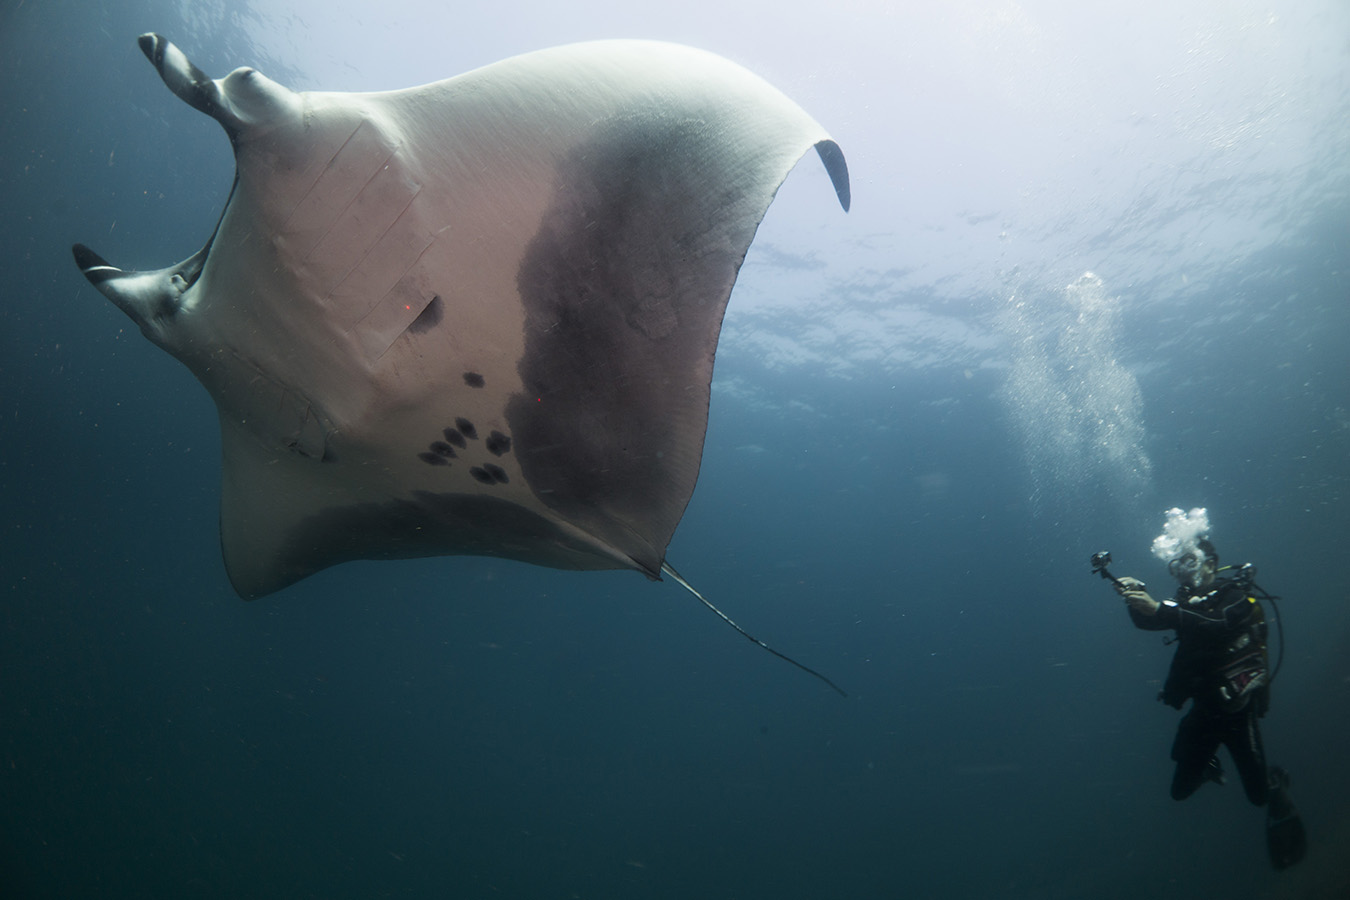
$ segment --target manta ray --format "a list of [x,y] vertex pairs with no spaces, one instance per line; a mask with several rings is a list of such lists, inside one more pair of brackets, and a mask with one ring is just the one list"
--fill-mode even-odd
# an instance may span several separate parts
[[73,251],[82,273],[160,346],[186,365],[216,400],[223,445],[221,540],[227,577],[241,597],[259,598],[342,561],[475,553],[570,569],[634,569],[652,578],[671,573],[664,554],[694,489],[704,445],[715,351],[727,300],[756,229],[787,173],[814,147],[846,211],[851,200],[846,162],[836,142],[798,105],[748,70],[710,53],[666,43],[623,40],[584,43],[528,53],[429,85],[378,93],[293,92],[248,67],[213,81],[163,36],[147,33],[138,43],[173,94],[222,125],[236,156],[236,177],[223,213],[205,247],[180,263],[155,271],[123,271],[80,244]]

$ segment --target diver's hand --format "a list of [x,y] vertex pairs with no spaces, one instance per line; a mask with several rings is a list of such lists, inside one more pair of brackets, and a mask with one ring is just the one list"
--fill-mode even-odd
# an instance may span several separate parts
[[1131,608],[1145,615],[1155,615],[1161,603],[1152,598],[1144,589],[1144,583],[1137,579],[1130,577],[1117,578],[1116,590]]

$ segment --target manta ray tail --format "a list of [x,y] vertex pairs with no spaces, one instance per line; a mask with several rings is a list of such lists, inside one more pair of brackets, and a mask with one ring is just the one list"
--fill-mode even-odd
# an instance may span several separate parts
[[708,600],[674,569],[668,563],[662,562],[662,572],[671,577],[740,634],[770,653],[786,661],[822,681],[840,695],[846,697],[847,693],[831,680],[819,672],[776,650],[748,633]]

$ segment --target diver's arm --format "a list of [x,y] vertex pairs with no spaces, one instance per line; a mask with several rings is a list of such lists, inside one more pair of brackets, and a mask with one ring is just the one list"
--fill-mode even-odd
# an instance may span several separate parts
[[1123,577],[1116,580],[1116,590],[1125,599],[1131,619],[1137,627],[1147,630],[1165,630],[1177,627],[1177,615],[1175,606],[1161,603],[1153,598],[1144,589],[1144,583],[1132,577]]
[[1161,604],[1150,596],[1144,588],[1144,583],[1134,578],[1126,576],[1116,580],[1115,589],[1125,600],[1132,612],[1137,612],[1143,615],[1152,616],[1156,614]]

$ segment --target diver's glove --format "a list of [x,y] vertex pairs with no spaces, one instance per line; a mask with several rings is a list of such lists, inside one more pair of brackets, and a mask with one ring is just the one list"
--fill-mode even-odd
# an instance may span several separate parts
[[1141,614],[1150,616],[1156,614],[1160,604],[1150,596],[1144,588],[1144,582],[1128,576],[1117,579],[1115,586],[1117,591],[1125,600],[1130,607]]

